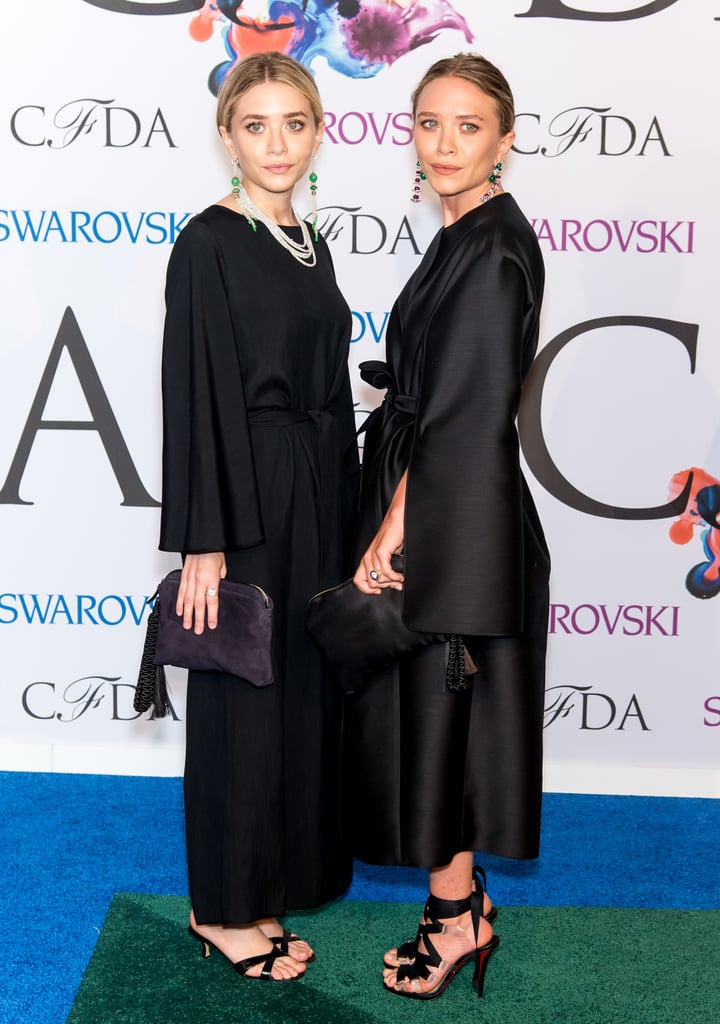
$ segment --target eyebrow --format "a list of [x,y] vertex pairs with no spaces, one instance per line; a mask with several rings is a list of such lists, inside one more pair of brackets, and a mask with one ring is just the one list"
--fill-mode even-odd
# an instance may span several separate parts
[[[268,115],[256,114],[247,114],[242,119],[243,122],[248,120],[259,121],[263,121],[268,119]],[[304,116],[305,117],[309,116],[306,111],[297,111],[280,115],[287,119],[295,118]]]
[[[479,121],[484,121],[485,119],[481,114],[463,114],[461,115],[456,115],[455,119],[458,121],[464,121],[472,119]],[[429,111],[420,111],[416,114],[416,118],[425,117],[433,117],[437,118],[439,116],[437,113]]]

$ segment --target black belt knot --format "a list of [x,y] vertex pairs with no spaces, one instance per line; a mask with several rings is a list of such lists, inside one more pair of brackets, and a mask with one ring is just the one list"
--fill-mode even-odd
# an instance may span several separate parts
[[381,390],[385,388],[386,392],[384,401],[397,411],[411,415],[415,415],[417,407],[417,400],[415,396],[399,394],[396,382],[386,362],[378,361],[366,361],[359,365],[361,379],[373,387]]

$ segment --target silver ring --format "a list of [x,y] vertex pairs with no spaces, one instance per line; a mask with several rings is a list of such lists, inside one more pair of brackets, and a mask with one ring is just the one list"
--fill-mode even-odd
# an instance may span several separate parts
[[213,588],[209,588],[207,591],[207,596],[210,597],[215,597],[217,594],[217,590]]
[[380,571],[373,569],[369,572],[369,576],[371,580],[375,581],[375,582],[379,580],[381,573]]

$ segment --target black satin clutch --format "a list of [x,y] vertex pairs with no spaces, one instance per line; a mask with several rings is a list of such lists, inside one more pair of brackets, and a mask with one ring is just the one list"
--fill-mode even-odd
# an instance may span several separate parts
[[[350,579],[335,587],[321,592],[310,600],[306,616],[306,627],[331,667],[345,690],[356,690],[368,675],[390,665],[402,656],[432,644],[448,643],[448,677],[457,672],[457,665],[451,663],[452,640],[458,640],[463,651],[462,638],[452,638],[446,634],[427,633],[413,630],[404,623],[402,617],[402,592],[386,587],[378,595],[367,595],[360,591]],[[404,557],[395,554],[392,559],[393,568],[401,574],[404,570]],[[460,672],[465,679],[464,662]]]
[[192,670],[222,672],[239,677],[258,687],[267,686],[273,682],[271,655],[272,621],[272,600],[262,589],[254,585],[225,580],[220,580],[218,595],[218,625],[213,631],[207,628],[199,635],[183,628],[182,617],[177,615],[175,609],[181,574],[180,570],[173,570],[162,580],[153,599],[153,608],[148,618],[145,642],[133,705],[136,711],[143,712],[154,706],[153,717],[162,717],[172,709],[167,693],[164,666],[171,665]]

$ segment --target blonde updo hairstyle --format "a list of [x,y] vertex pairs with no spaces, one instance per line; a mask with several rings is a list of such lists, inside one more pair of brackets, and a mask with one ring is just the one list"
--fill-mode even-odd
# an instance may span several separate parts
[[469,53],[463,53],[439,60],[428,69],[412,95],[413,120],[416,115],[419,98],[424,88],[437,79],[449,77],[456,77],[471,83],[495,101],[502,137],[513,130],[515,118],[514,101],[511,89],[503,74],[489,61],[480,55]]
[[218,94],[216,117],[217,126],[230,130],[232,118],[237,100],[254,86],[268,82],[278,82],[286,84],[294,88],[308,100],[316,126],[320,125],[324,119],[323,107],[314,77],[303,65],[283,53],[272,51],[250,55],[236,64],[227,75]]

